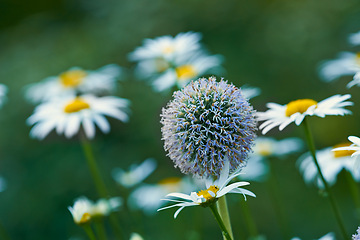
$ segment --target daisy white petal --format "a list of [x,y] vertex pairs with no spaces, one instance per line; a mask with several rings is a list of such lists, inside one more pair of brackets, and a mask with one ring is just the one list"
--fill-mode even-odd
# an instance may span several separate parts
[[128,120],[127,111],[127,104],[128,102],[123,99],[114,97],[105,97],[105,99],[91,95],[84,95],[77,97],[57,98],[42,104],[35,108],[34,113],[27,120],[27,124],[34,125],[32,130],[30,132],[31,137],[42,139],[54,129],[56,130],[57,134],[64,134],[68,139],[79,132],[81,126],[83,126],[85,133],[88,138],[93,138],[95,135],[95,124],[99,126],[101,131],[107,133],[110,128],[108,123],[104,116],[110,116],[124,121]]
[[319,102],[311,99],[301,99],[292,101],[285,105],[281,105],[273,103],[269,103],[266,105],[270,108],[265,112],[258,112],[257,117],[259,121],[264,121],[264,123],[260,125],[259,129],[265,134],[273,128],[279,126],[279,130],[281,131],[293,121],[296,125],[300,125],[306,116],[313,116],[324,117],[327,115],[338,115],[351,114],[351,112],[343,107],[354,105],[351,101],[346,101],[351,97],[350,93],[345,95],[335,95]]
[[4,84],[0,84],[0,107],[3,105],[6,100],[6,96],[8,89]]

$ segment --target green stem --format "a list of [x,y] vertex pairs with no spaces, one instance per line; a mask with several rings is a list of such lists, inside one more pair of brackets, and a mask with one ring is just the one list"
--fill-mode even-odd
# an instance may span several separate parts
[[[93,179],[96,188],[98,193],[101,198],[107,198],[109,195],[108,191],[105,184],[103,180],[93,153],[92,148],[90,143],[85,136],[81,135],[80,140],[81,138],[81,143],[84,153],[86,157],[87,163]],[[119,239],[123,239],[123,234],[120,225],[119,221],[115,215],[114,214],[110,214],[109,219],[113,230],[118,240]]]
[[10,240],[11,239],[9,235],[3,225],[0,223],[0,239],[6,240]]
[[251,212],[249,208],[248,203],[244,200],[242,200],[241,204],[240,204],[242,208],[244,216],[245,216],[246,222],[249,232],[250,236],[254,238],[258,236],[258,233],[256,225],[254,220],[251,214]]
[[231,238],[233,239],[233,235],[232,231],[231,222],[229,214],[227,204],[226,197],[225,195],[221,197],[220,197],[217,202],[217,208],[225,226],[228,230]]
[[96,240],[95,234],[94,233],[90,225],[89,224],[86,224],[82,225],[82,226],[84,230],[88,236],[90,240]]
[[95,230],[99,239],[102,240],[107,240],[106,230],[105,229],[104,224],[102,219],[97,219],[94,221],[95,225]]
[[230,235],[219,213],[215,204],[212,204],[210,207],[211,210],[215,218],[221,229],[223,235],[226,240],[231,240],[233,239]]
[[275,159],[270,158],[268,162],[269,162],[269,173],[268,184],[269,184],[268,188],[272,203],[274,211],[275,211],[278,222],[280,224],[280,228],[284,239],[290,239],[292,235],[291,233],[291,229],[289,225],[289,223],[286,219],[285,214],[282,207],[283,206],[280,196],[282,195],[281,194],[277,186],[278,186],[278,181],[276,177],[276,174],[273,167],[273,160]]
[[107,198],[108,196],[109,195],[104,182],[102,178],[97,164],[92,150],[90,142],[87,140],[85,136],[81,136],[81,142],[82,146],[85,156],[86,156],[87,164],[91,173],[94,183],[98,193],[101,198]]
[[350,190],[351,195],[353,199],[354,203],[356,207],[356,217],[359,218],[360,216],[360,195],[357,184],[353,178],[351,173],[347,171],[346,172],[346,178],[348,182]]
[[305,118],[303,122],[306,138],[310,152],[312,156],[317,169],[321,180],[325,188],[325,190],[328,196],[333,210],[337,221],[344,239],[349,239],[349,237],[346,231],[345,226],[341,217],[339,209],[337,205],[334,197],[323,175],[320,167],[317,160],[316,156],[316,152],[314,143],[310,128],[306,117]]

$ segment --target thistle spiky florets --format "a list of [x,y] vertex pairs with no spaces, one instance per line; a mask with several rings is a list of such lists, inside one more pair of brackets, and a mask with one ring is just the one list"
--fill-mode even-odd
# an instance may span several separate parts
[[255,119],[255,112],[248,102],[241,93],[241,90],[223,80],[217,82],[215,76],[208,79],[202,78],[192,82],[182,89],[173,94],[174,99],[168,103],[167,107],[162,110],[161,118],[164,147],[168,154],[175,164],[184,173],[190,173],[198,177],[218,177],[226,159],[230,161],[230,173],[238,170],[245,166],[247,161],[247,156],[253,144],[257,123]]

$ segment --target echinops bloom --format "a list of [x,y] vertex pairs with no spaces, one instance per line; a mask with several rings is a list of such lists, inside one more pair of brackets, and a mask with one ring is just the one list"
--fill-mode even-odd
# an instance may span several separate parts
[[74,201],[73,207],[68,207],[68,208],[72,215],[75,223],[80,225],[83,224],[88,223],[94,218],[108,216],[111,212],[119,210],[117,209],[122,205],[122,201],[120,197],[115,197],[108,199],[100,199],[95,203],[85,197],[81,197]]
[[6,99],[6,96],[8,89],[4,84],[0,84],[0,107],[3,105]]
[[102,132],[108,133],[110,129],[110,126],[107,120],[104,116],[110,116],[124,122],[128,122],[128,114],[127,114],[129,103],[127,99],[112,96],[98,97],[91,95],[82,95],[84,96],[57,99],[44,103],[43,103],[36,107],[33,114],[26,120],[29,125],[34,125],[30,132],[30,136],[41,140],[45,138],[54,128],[58,134],[64,134],[68,139],[79,132],[81,124],[87,138],[92,139],[95,135],[96,130],[95,125],[99,127]]
[[140,183],[145,179],[156,169],[156,165],[157,165],[155,160],[151,158],[148,158],[142,163],[138,165],[135,164],[131,165],[129,171],[126,171],[120,168],[116,168],[113,170],[112,175],[115,181],[119,184],[127,188],[129,188],[134,186]]
[[190,173],[198,177],[209,177],[207,176],[219,177],[221,169],[224,167],[225,159],[229,159],[230,163],[230,172],[234,172],[240,169],[246,165],[247,156],[251,149],[257,128],[256,125],[255,112],[250,104],[242,95],[241,90],[223,80],[217,82],[215,77],[210,77],[209,79],[201,78],[196,81],[192,82],[181,90],[174,93],[173,98],[162,111],[161,118],[164,147],[177,168],[178,166],[183,173]]
[[350,93],[345,95],[335,95],[319,102],[312,99],[301,99],[293,101],[285,105],[281,105],[276,103],[268,103],[266,106],[270,109],[265,112],[257,112],[258,121],[265,121],[260,125],[259,129],[262,129],[262,134],[265,134],[269,131],[275,127],[279,126],[279,130],[281,131],[293,121],[296,125],[300,125],[306,116],[313,116],[324,117],[327,115],[340,115],[351,114],[351,112],[343,107],[354,105],[351,101],[346,101],[351,97]]
[[115,64],[111,64],[94,71],[87,70],[77,67],[73,67],[57,76],[53,76],[46,78],[40,82],[31,84],[28,86],[25,93],[28,100],[34,103],[48,101],[54,98],[75,96],[78,94],[95,94],[112,93],[116,88],[116,82],[121,73],[121,68]]
[[356,232],[357,233],[352,235],[352,240],[360,240],[360,228],[359,226]]
[[[329,185],[334,185],[337,179],[337,175],[344,169],[351,173],[352,177],[357,181],[360,181],[360,172],[356,166],[356,159],[351,157],[354,151],[345,150],[337,151],[332,151],[333,149],[337,149],[340,147],[350,146],[350,144],[338,144],[338,145],[320,150],[316,151],[316,157],[319,165],[322,171],[323,176]],[[299,165],[299,169],[303,176],[305,182],[310,183],[314,182],[318,187],[323,188],[324,186],[321,180],[317,169],[312,157],[309,153],[307,153],[300,157],[298,161]]]
[[255,194],[248,190],[239,187],[249,185],[249,182],[236,182],[228,185],[229,182],[240,174],[238,171],[230,175],[229,174],[229,161],[225,161],[224,166],[222,170],[218,179],[214,180],[210,176],[210,178],[205,179],[205,184],[207,189],[196,192],[193,192],[189,195],[182,193],[171,193],[166,195],[166,197],[172,197],[177,199],[163,199],[163,200],[172,202],[176,202],[176,204],[159,209],[158,211],[174,207],[181,207],[174,213],[174,218],[186,207],[193,206],[197,206],[208,207],[215,203],[219,198],[229,193],[233,193],[242,194],[246,200],[245,194],[256,198]]

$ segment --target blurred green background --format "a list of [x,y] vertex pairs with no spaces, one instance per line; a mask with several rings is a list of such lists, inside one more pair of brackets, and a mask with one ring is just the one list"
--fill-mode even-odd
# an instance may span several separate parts
[[[43,141],[29,139],[30,127],[25,124],[26,118],[30,116],[35,107],[24,100],[24,86],[64,71],[73,66],[95,69],[110,63],[118,64],[126,69],[116,95],[132,100],[131,121],[127,124],[110,119],[112,130],[108,136],[98,132],[93,144],[100,165],[113,196],[122,195],[109,174],[114,167],[126,168],[132,163],[138,163],[149,157],[157,159],[160,167],[146,182],[154,183],[164,177],[181,176],[178,169],[174,169],[162,146],[159,118],[160,110],[172,96],[156,93],[144,82],[136,81],[132,74],[133,64],[127,60],[127,54],[142,44],[143,39],[189,31],[202,32],[203,38],[202,43],[214,54],[222,54],[225,59],[224,67],[226,71],[224,77],[238,86],[246,84],[260,88],[263,94],[251,100],[256,110],[264,111],[266,102],[272,101],[283,104],[298,98],[310,98],[320,100],[338,93],[351,93],[355,106],[351,108],[353,115],[344,117],[313,118],[311,122],[318,149],[344,141],[350,135],[360,135],[358,106],[360,99],[358,86],[348,90],[345,85],[352,77],[346,77],[331,83],[323,83],[316,74],[319,62],[326,59],[334,58],[339,51],[358,49],[349,47],[346,41],[348,34],[360,30],[360,2],[356,0],[304,0],[300,1],[278,0],[231,0],[225,1],[205,0],[135,0],[131,1],[99,0],[34,0],[30,2],[15,0],[2,0],[0,6],[0,81],[9,87],[8,101],[0,111],[0,174],[8,181],[8,188],[0,194],[0,220],[13,239],[69,239],[73,237],[86,238],[82,230],[74,224],[70,213],[67,209],[77,197],[84,195],[94,200],[98,199],[77,138],[68,140],[53,133]],[[273,162],[280,191],[279,197],[293,234],[304,239],[315,239],[331,231],[340,235],[328,201],[320,196],[316,188],[305,185],[295,165],[296,157]],[[172,210],[164,211],[152,216],[142,216],[142,223],[135,224],[127,219],[121,219],[126,235],[133,231],[139,232],[147,239],[221,239],[220,232],[209,210],[196,207],[184,210],[177,219],[173,221]],[[283,239],[265,183],[252,183],[248,189],[257,194],[257,198],[249,198],[248,204],[259,231],[269,239]],[[333,188],[349,233],[354,233],[359,223],[343,172]],[[240,205],[239,196],[229,196],[235,239],[245,239],[249,236]],[[279,139],[292,136],[303,137],[301,129],[293,125],[280,132],[274,129],[268,134]]]

